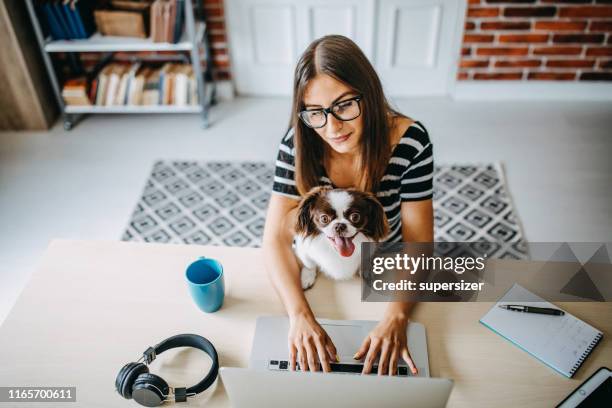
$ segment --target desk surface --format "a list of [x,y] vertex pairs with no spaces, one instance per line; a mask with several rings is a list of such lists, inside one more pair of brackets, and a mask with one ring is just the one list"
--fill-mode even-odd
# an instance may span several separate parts
[[[247,367],[256,316],[285,313],[265,273],[260,249],[109,242],[57,241],[51,243],[39,266],[0,330],[0,386],[77,386],[77,403],[69,406],[103,407],[114,406],[136,406],[135,402],[125,402],[114,392],[114,379],[119,369],[127,362],[136,360],[148,346],[177,333],[199,333],[210,339],[216,345],[222,366]],[[412,319],[426,325],[432,376],[450,378],[456,381],[448,407],[503,406],[553,406],[600,366],[612,367],[612,303],[567,303],[558,305],[605,332],[604,339],[573,379],[566,379],[477,322],[492,303],[422,303],[416,307]],[[319,277],[314,287],[306,293],[316,316],[334,319],[379,319],[385,305],[380,303],[360,303],[360,280],[335,282]],[[215,314],[204,314],[197,309],[188,295],[183,271],[191,261],[202,255],[219,259],[224,266],[226,275],[226,297],[224,307]],[[191,385],[199,380],[198,374],[209,361],[200,351],[185,350],[161,354],[152,366],[152,372],[160,373],[173,385]],[[207,398],[207,406],[230,406],[222,384],[218,382],[216,387],[188,405],[196,405]]]

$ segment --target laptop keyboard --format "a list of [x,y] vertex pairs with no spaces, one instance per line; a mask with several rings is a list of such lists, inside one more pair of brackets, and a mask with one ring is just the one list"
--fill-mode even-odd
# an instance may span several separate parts
[[[330,363],[331,373],[348,374],[360,374],[363,369],[363,364],[358,363],[354,364],[338,363]],[[268,367],[270,370],[285,371],[289,371],[289,362],[285,360],[270,360]],[[397,375],[406,377],[411,376],[407,366],[399,366]],[[378,365],[374,364],[370,373],[372,375],[376,375],[378,370]],[[299,370],[299,363],[296,363],[296,370]]]

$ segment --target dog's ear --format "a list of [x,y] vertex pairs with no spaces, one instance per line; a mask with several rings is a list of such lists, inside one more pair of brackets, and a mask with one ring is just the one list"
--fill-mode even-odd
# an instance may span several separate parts
[[389,227],[387,218],[383,207],[374,194],[367,192],[363,193],[363,199],[368,205],[367,223],[364,227],[365,233],[375,241],[380,241],[386,237],[389,232]]
[[306,194],[298,206],[297,220],[295,229],[296,233],[304,236],[308,236],[316,234],[318,230],[312,218],[312,211],[316,202],[323,193],[331,189],[328,187],[323,187],[315,187]]

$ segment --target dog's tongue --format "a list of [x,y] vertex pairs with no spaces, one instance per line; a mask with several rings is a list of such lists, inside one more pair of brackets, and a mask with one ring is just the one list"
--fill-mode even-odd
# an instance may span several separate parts
[[352,255],[354,251],[355,247],[351,239],[346,237],[335,236],[334,239],[334,245],[341,255],[341,256],[348,257]]

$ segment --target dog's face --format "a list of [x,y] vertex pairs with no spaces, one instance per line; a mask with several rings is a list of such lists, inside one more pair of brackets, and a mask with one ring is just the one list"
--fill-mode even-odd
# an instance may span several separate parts
[[328,239],[331,245],[343,256],[347,257],[352,255],[355,249],[353,240],[357,234],[361,233],[373,241],[380,241],[388,234],[388,225],[384,210],[373,194],[363,192],[353,189],[332,189],[328,187],[316,187],[306,194],[299,206],[296,232],[306,237],[324,234]]

